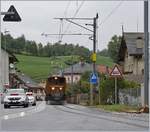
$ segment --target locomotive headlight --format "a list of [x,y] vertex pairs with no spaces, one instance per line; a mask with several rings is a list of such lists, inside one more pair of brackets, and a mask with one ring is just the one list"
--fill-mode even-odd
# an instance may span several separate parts
[[58,88],[61,90],[62,90],[62,87]]
[[52,90],[55,90],[55,87],[52,87]]

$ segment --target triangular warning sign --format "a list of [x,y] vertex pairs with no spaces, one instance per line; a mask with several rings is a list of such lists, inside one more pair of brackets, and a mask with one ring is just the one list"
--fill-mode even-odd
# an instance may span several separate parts
[[109,74],[112,76],[122,76],[122,74],[119,69],[117,65],[115,65],[111,73]]
[[10,22],[8,21],[12,22],[21,21],[21,19],[18,13],[13,5],[11,5],[7,12],[12,12],[15,14],[6,14],[3,19],[3,21],[7,21]]

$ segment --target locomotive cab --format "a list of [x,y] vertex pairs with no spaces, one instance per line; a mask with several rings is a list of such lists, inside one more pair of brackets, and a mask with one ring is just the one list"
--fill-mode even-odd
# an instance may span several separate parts
[[66,84],[66,79],[64,77],[56,76],[52,76],[48,78],[46,82],[46,84],[45,91],[46,95],[45,99],[47,104],[63,104],[65,100],[65,96]]

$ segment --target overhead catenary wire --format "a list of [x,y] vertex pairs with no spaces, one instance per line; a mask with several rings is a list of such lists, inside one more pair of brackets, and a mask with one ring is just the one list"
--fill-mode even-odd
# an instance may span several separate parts
[[119,2],[120,3],[116,5],[115,8],[113,8],[111,12],[101,21],[100,26],[108,20],[111,16],[112,15],[114,14],[117,9],[121,6],[124,1],[125,0],[123,0]]
[[64,13],[64,17],[67,17],[67,13],[71,3],[71,0],[69,0],[65,9]]
[[[74,19],[83,5],[85,1],[86,0],[83,0],[81,3],[73,16]],[[62,34],[64,34],[67,32],[71,24],[72,23],[69,23]],[[62,35],[60,41],[62,41],[63,37],[63,35]]]

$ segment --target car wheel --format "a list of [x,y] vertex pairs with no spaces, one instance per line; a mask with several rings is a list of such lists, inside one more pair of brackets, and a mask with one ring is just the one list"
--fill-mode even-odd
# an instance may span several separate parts
[[36,106],[36,103],[35,103],[33,104],[32,105],[32,106]]
[[10,108],[10,106],[4,104],[4,108],[7,109],[5,108]]
[[25,109],[27,106],[28,108],[28,104],[24,104]]

